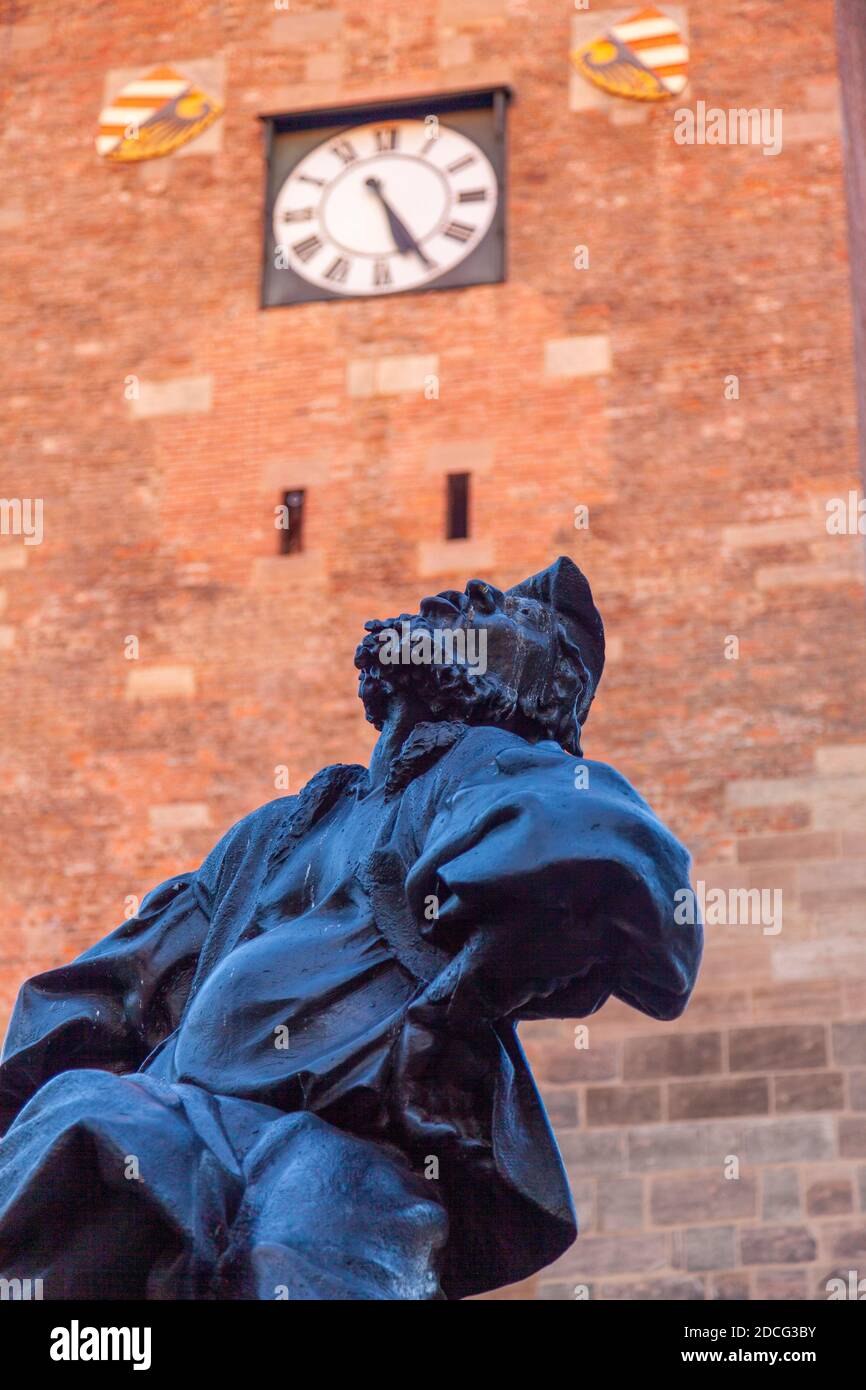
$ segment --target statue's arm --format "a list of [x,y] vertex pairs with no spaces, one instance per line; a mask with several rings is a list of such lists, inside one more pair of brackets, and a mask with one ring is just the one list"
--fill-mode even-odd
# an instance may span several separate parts
[[23,1106],[50,1077],[70,1069],[96,1067],[117,1072],[134,1071],[153,1048],[176,1027],[208,926],[207,903],[194,873],[169,879],[145,898],[137,915],[71,963],[30,978],[19,992],[0,1061],[0,1134]]
[[[421,855],[407,878],[407,894],[422,931],[455,951],[452,964],[430,990],[431,1002],[447,1002],[448,1017],[558,1017],[590,1014],[612,995],[657,1018],[675,1018],[683,1011],[694,984],[701,955],[701,923],[682,924],[676,918],[677,893],[689,885],[689,855],[624,778],[603,764],[575,760],[551,744],[517,747],[512,744],[452,789],[430,827]],[[439,902],[437,918],[426,923],[423,906],[431,893]]]

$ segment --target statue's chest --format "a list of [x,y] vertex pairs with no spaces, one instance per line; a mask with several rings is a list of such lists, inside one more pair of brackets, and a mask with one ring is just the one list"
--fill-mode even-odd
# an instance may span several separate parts
[[365,865],[383,825],[382,796],[374,795],[366,798],[346,797],[300,837],[290,850],[268,869],[258,893],[253,928],[258,932],[269,931],[301,916],[319,911],[327,904],[359,899],[364,896]]
[[377,822],[367,803],[353,804],[349,799],[306,833],[303,842],[278,865],[259,894],[247,928],[205,979],[186,1012],[175,1047],[176,1077],[224,1094],[257,1095],[279,1104],[289,1103],[288,1083],[298,1072],[330,1074],[332,1051],[345,1058],[349,1036],[386,1039],[393,1022],[409,1000],[415,983],[402,971],[376,925],[362,874]]

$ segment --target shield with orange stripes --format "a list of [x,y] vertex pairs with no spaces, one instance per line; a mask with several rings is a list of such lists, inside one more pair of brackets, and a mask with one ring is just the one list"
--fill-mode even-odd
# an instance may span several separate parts
[[656,7],[647,7],[613,24],[600,36],[573,50],[570,56],[577,70],[595,86],[613,95],[644,101],[665,100],[682,92],[688,80],[688,45],[676,22]]
[[198,136],[218,119],[224,109],[221,103],[207,93],[195,82],[169,66],[160,66],[126,84],[101,112],[96,142],[97,152],[112,162],[133,162],[167,155]]

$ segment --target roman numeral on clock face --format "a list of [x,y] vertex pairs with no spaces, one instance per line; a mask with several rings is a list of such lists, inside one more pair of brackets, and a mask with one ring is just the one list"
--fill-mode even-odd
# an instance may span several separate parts
[[380,286],[388,285],[392,283],[390,268],[386,261],[378,260],[374,262],[373,275],[373,285]]
[[475,162],[475,155],[466,155],[459,159],[454,161],[446,167],[448,172],[454,174],[459,172],[470,165]]
[[460,222],[452,221],[444,230],[444,235],[452,239],[462,242],[467,241],[472,235],[476,228]]
[[314,215],[314,211],[311,207],[306,209],[290,210],[285,211],[282,218],[283,222],[288,223],[307,221],[312,219]]
[[292,249],[302,262],[309,261],[324,244],[318,236],[314,235],[306,239],[293,245]]
[[375,132],[376,147],[378,151],[395,150],[398,144],[398,130],[394,127],[380,129]]
[[344,165],[348,165],[358,158],[357,152],[347,139],[342,139],[335,142],[331,147],[331,151],[340,158]]
[[458,201],[462,203],[485,201],[487,197],[487,189],[479,189],[459,192],[458,197]]
[[348,276],[350,268],[350,261],[344,257],[337,257],[325,273],[325,278],[332,282],[341,283],[345,282]]

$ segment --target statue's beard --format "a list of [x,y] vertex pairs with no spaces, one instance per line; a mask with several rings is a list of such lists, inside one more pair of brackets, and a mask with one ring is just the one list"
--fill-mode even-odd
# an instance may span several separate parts
[[397,618],[367,623],[368,632],[355,652],[355,666],[361,671],[359,690],[367,718],[378,730],[384,726],[393,697],[407,695],[418,712],[418,721],[455,721],[472,724],[508,724],[514,720],[519,706],[519,693],[494,673],[482,672],[465,660],[416,664],[404,662],[386,664],[381,660],[382,644],[378,635],[387,628],[403,632],[403,624],[409,624],[409,642],[415,633],[425,631],[432,640],[436,627],[421,615],[403,615]]

